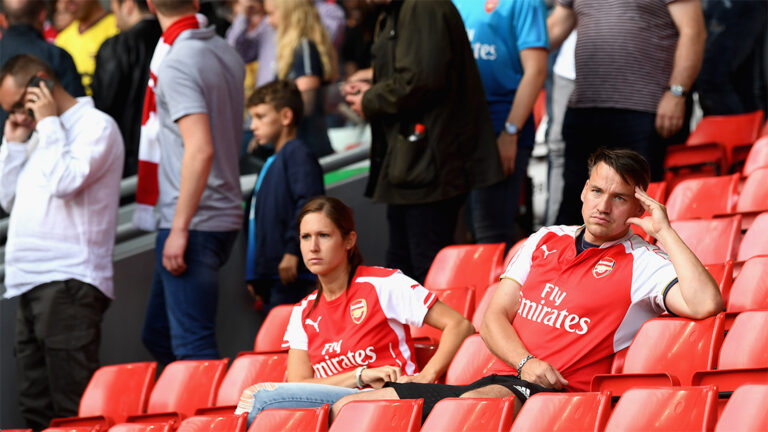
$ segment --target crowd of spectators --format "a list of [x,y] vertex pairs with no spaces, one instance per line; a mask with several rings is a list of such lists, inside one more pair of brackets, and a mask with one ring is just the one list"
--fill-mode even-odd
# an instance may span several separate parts
[[[548,77],[547,57],[556,57],[547,132],[549,167],[546,224],[581,224],[588,158],[600,147],[633,149],[650,163],[650,181],[661,180],[666,146],[685,142],[695,94],[704,114],[733,114],[766,108],[765,63],[766,3],[761,1],[640,0],[632,3],[597,0],[220,0],[2,0],[0,11],[0,119],[3,142],[0,157],[0,204],[11,214],[6,255],[6,297],[21,296],[17,341],[22,411],[32,428],[44,427],[50,418],[74,415],[77,398],[98,362],[98,328],[112,294],[112,265],[92,256],[110,257],[116,221],[119,177],[138,176],[134,225],[157,232],[156,268],[142,335],[146,347],[163,365],[178,359],[218,358],[215,334],[218,271],[227,260],[239,230],[247,220],[246,286],[268,306],[299,301],[316,285],[317,278],[301,261],[297,215],[312,197],[324,193],[318,159],[333,153],[328,127],[369,122],[372,136],[367,197],[385,204],[389,235],[384,264],[422,283],[437,251],[454,242],[458,222],[477,243],[513,243],[529,235],[516,223],[536,133],[532,108]],[[58,333],[33,331],[38,322],[73,322],[49,298],[66,291],[92,318],[85,329],[63,324],[57,331],[91,335],[69,351],[86,357],[68,385],[42,371],[50,339],[67,338]],[[72,237],[59,236],[43,266],[30,270],[28,247],[66,223]],[[244,213],[240,186],[243,160],[255,159],[260,175]],[[49,186],[38,189],[21,179],[38,177]],[[42,218],[29,230],[29,209]],[[84,258],[74,264],[66,260],[74,254]]]

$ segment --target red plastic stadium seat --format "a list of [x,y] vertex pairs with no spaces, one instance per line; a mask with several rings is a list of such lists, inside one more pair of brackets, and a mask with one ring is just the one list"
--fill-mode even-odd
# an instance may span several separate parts
[[4,432],[33,432],[33,430],[31,429],[3,429]]
[[457,245],[445,247],[439,252],[433,261],[427,274],[424,285],[427,289],[450,288],[460,286],[471,286],[475,288],[476,298],[482,298],[485,288],[498,280],[505,246],[502,242],[497,244]]
[[732,213],[735,208],[739,182],[740,174],[734,174],[729,176],[695,178],[684,180],[677,184],[670,194],[666,204],[669,220],[702,219],[712,218],[716,215]]
[[738,197],[738,202],[736,206],[736,211],[740,213],[758,213],[764,211],[768,211],[768,167],[755,170],[746,180]]
[[[430,289],[437,297],[439,300],[452,308],[468,319],[471,319],[474,312],[475,306],[474,288],[470,286],[464,287],[437,289]],[[410,332],[413,339],[435,344],[439,343],[442,332],[438,329],[424,323],[421,327],[410,326]]]
[[727,305],[726,312],[738,312],[759,309],[768,309],[768,256],[757,256],[751,258],[745,262],[740,273],[734,282],[731,290]]
[[200,415],[225,414],[234,412],[243,390],[251,385],[263,382],[284,382],[287,365],[287,353],[241,353],[232,363],[222,381],[217,394],[214,408],[208,408],[198,409],[196,414]]
[[[668,186],[666,181],[662,181],[649,183],[646,193],[653,199],[662,204],[666,204],[667,196]],[[646,233],[638,226],[633,225],[632,228],[633,232],[634,232],[645,240],[650,243],[655,243],[655,239]],[[645,217],[649,215],[646,211],[642,217]]]
[[148,404],[146,414],[128,417],[126,423],[156,424],[168,424],[171,429],[175,429],[184,418],[194,415],[196,409],[213,406],[218,389],[225,372],[228,359],[218,360],[184,360],[172,362],[163,370],[152,391]]
[[754,143],[747,157],[742,173],[744,177],[749,177],[755,170],[762,168],[768,168],[768,136],[763,136]]
[[757,217],[747,231],[741,242],[736,260],[742,262],[759,255],[768,255],[768,241],[765,240],[768,238],[768,212],[764,212]]
[[612,375],[602,374],[594,376],[590,387],[592,391],[609,391],[614,395],[620,395],[632,387],[648,385],[690,385],[693,374],[697,371],[714,368],[717,353],[722,342],[724,314],[697,321],[684,318],[655,318],[644,323],[638,332],[628,349],[621,374]]
[[446,372],[446,384],[455,385],[465,385],[473,382],[487,375],[487,372],[491,365],[496,361],[496,357],[490,352],[479,334],[474,334],[465,339],[450,364]]
[[92,376],[84,392],[79,404],[78,417],[53,419],[50,424],[51,427],[64,427],[87,426],[103,430],[116,423],[123,422],[128,416],[142,413],[146,409],[151,389],[154,383],[157,366],[156,362],[139,362],[106,366],[99,368]]
[[245,432],[247,423],[247,413],[237,416],[233,414],[216,416],[196,416],[185,419],[178,428],[176,432]]
[[330,432],[345,432],[349,431],[364,432],[384,431],[391,432],[417,432],[421,422],[423,399],[412,399],[410,400],[367,400],[353,401],[345,405],[340,411],[330,428]]
[[249,432],[274,432],[279,431],[326,432],[328,429],[328,419],[329,405],[326,404],[318,408],[284,409],[270,409],[264,410],[258,414],[249,428]]
[[733,272],[734,262],[730,260],[724,263],[706,265],[705,267],[713,277],[717,283],[719,287],[724,300],[727,304],[733,283]]
[[716,425],[715,432],[746,431],[764,431],[768,430],[768,389],[768,385],[746,385],[737,389],[731,397]]
[[510,429],[514,416],[514,395],[504,398],[446,398],[436,404],[421,428],[421,432],[459,432],[482,431],[493,431],[506,432]]
[[610,393],[606,392],[599,393],[593,392],[580,392],[578,393],[537,393],[528,399],[516,417],[511,432],[542,431],[556,432],[563,431],[601,431],[609,418],[611,400]]
[[293,309],[293,305],[279,305],[270,310],[267,316],[262,323],[254,342],[254,352],[260,353],[288,351],[288,347],[283,347],[283,338]]
[[472,318],[472,322],[474,327],[476,331],[479,331],[482,325],[483,318],[492,299],[499,285],[498,281],[487,288],[483,297],[481,301],[478,303]]
[[[697,220],[673,221],[672,226],[686,244],[705,265],[721,263],[735,259],[741,233],[741,215],[729,217]],[[664,244],[659,244],[662,248]]]
[[122,423],[116,425],[109,429],[109,432],[170,432],[174,430],[170,423]]
[[642,387],[629,390],[622,396],[612,413],[605,429],[606,432],[624,431],[708,431],[713,429],[716,421],[716,406],[717,392],[715,386],[702,386],[698,387]]

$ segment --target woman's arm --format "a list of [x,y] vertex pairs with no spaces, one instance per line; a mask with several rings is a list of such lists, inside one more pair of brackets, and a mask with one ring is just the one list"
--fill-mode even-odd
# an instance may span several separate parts
[[429,310],[423,322],[443,331],[438,348],[433,356],[417,376],[404,376],[400,378],[400,382],[416,382],[431,383],[443,375],[463,341],[469,336],[474,333],[475,329],[469,321],[453,309],[438,300]]
[[[295,349],[290,349],[288,355],[287,378],[287,382],[293,382],[312,383],[330,385],[351,388],[357,387],[357,369],[324,378],[316,378],[309,357],[308,351]],[[400,377],[402,373],[399,367],[395,366],[383,366],[375,368],[367,368],[363,370],[360,376],[361,383],[376,388],[381,388],[386,381],[397,381]]]

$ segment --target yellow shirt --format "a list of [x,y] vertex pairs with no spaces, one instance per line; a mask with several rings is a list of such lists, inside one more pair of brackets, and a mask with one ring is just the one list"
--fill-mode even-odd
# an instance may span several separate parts
[[113,14],[108,14],[81,34],[79,30],[79,21],[74,21],[57,35],[55,44],[68,52],[72,57],[76,67],[82,79],[82,83],[87,95],[92,95],[91,85],[96,65],[96,55],[102,43],[107,39],[117,34],[119,31],[116,24],[116,20]]

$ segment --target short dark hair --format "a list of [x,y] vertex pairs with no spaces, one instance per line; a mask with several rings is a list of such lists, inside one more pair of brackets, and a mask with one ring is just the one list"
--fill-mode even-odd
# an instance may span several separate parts
[[262,104],[267,104],[271,105],[278,111],[287,108],[291,110],[293,114],[293,120],[292,124],[295,128],[300,124],[304,111],[304,106],[301,93],[293,82],[285,80],[276,80],[259,87],[250,95],[246,103],[246,107],[249,108]]
[[194,0],[151,0],[157,12],[166,15],[173,15],[187,12],[194,11]]
[[29,0],[20,4],[16,7],[8,7],[7,1],[3,0],[2,3],[2,8],[7,18],[9,25],[22,24],[33,24],[38,19],[40,12],[44,10],[46,5],[43,1],[37,0]]
[[[136,5],[139,10],[144,13],[145,13],[149,12],[149,8],[148,5],[147,0],[132,0]],[[117,0],[118,4],[122,4],[127,0]]]
[[639,186],[644,190],[646,190],[650,181],[650,167],[646,159],[636,151],[628,149],[612,149],[600,148],[590,156],[588,164],[589,173],[591,174],[594,167],[601,162],[606,164],[619,174],[623,181],[632,186]]
[[4,81],[7,76],[11,76],[14,80],[17,86],[25,86],[38,72],[44,72],[48,78],[58,81],[51,67],[44,61],[37,57],[27,54],[21,54],[13,57],[6,62],[0,70],[0,84]]

